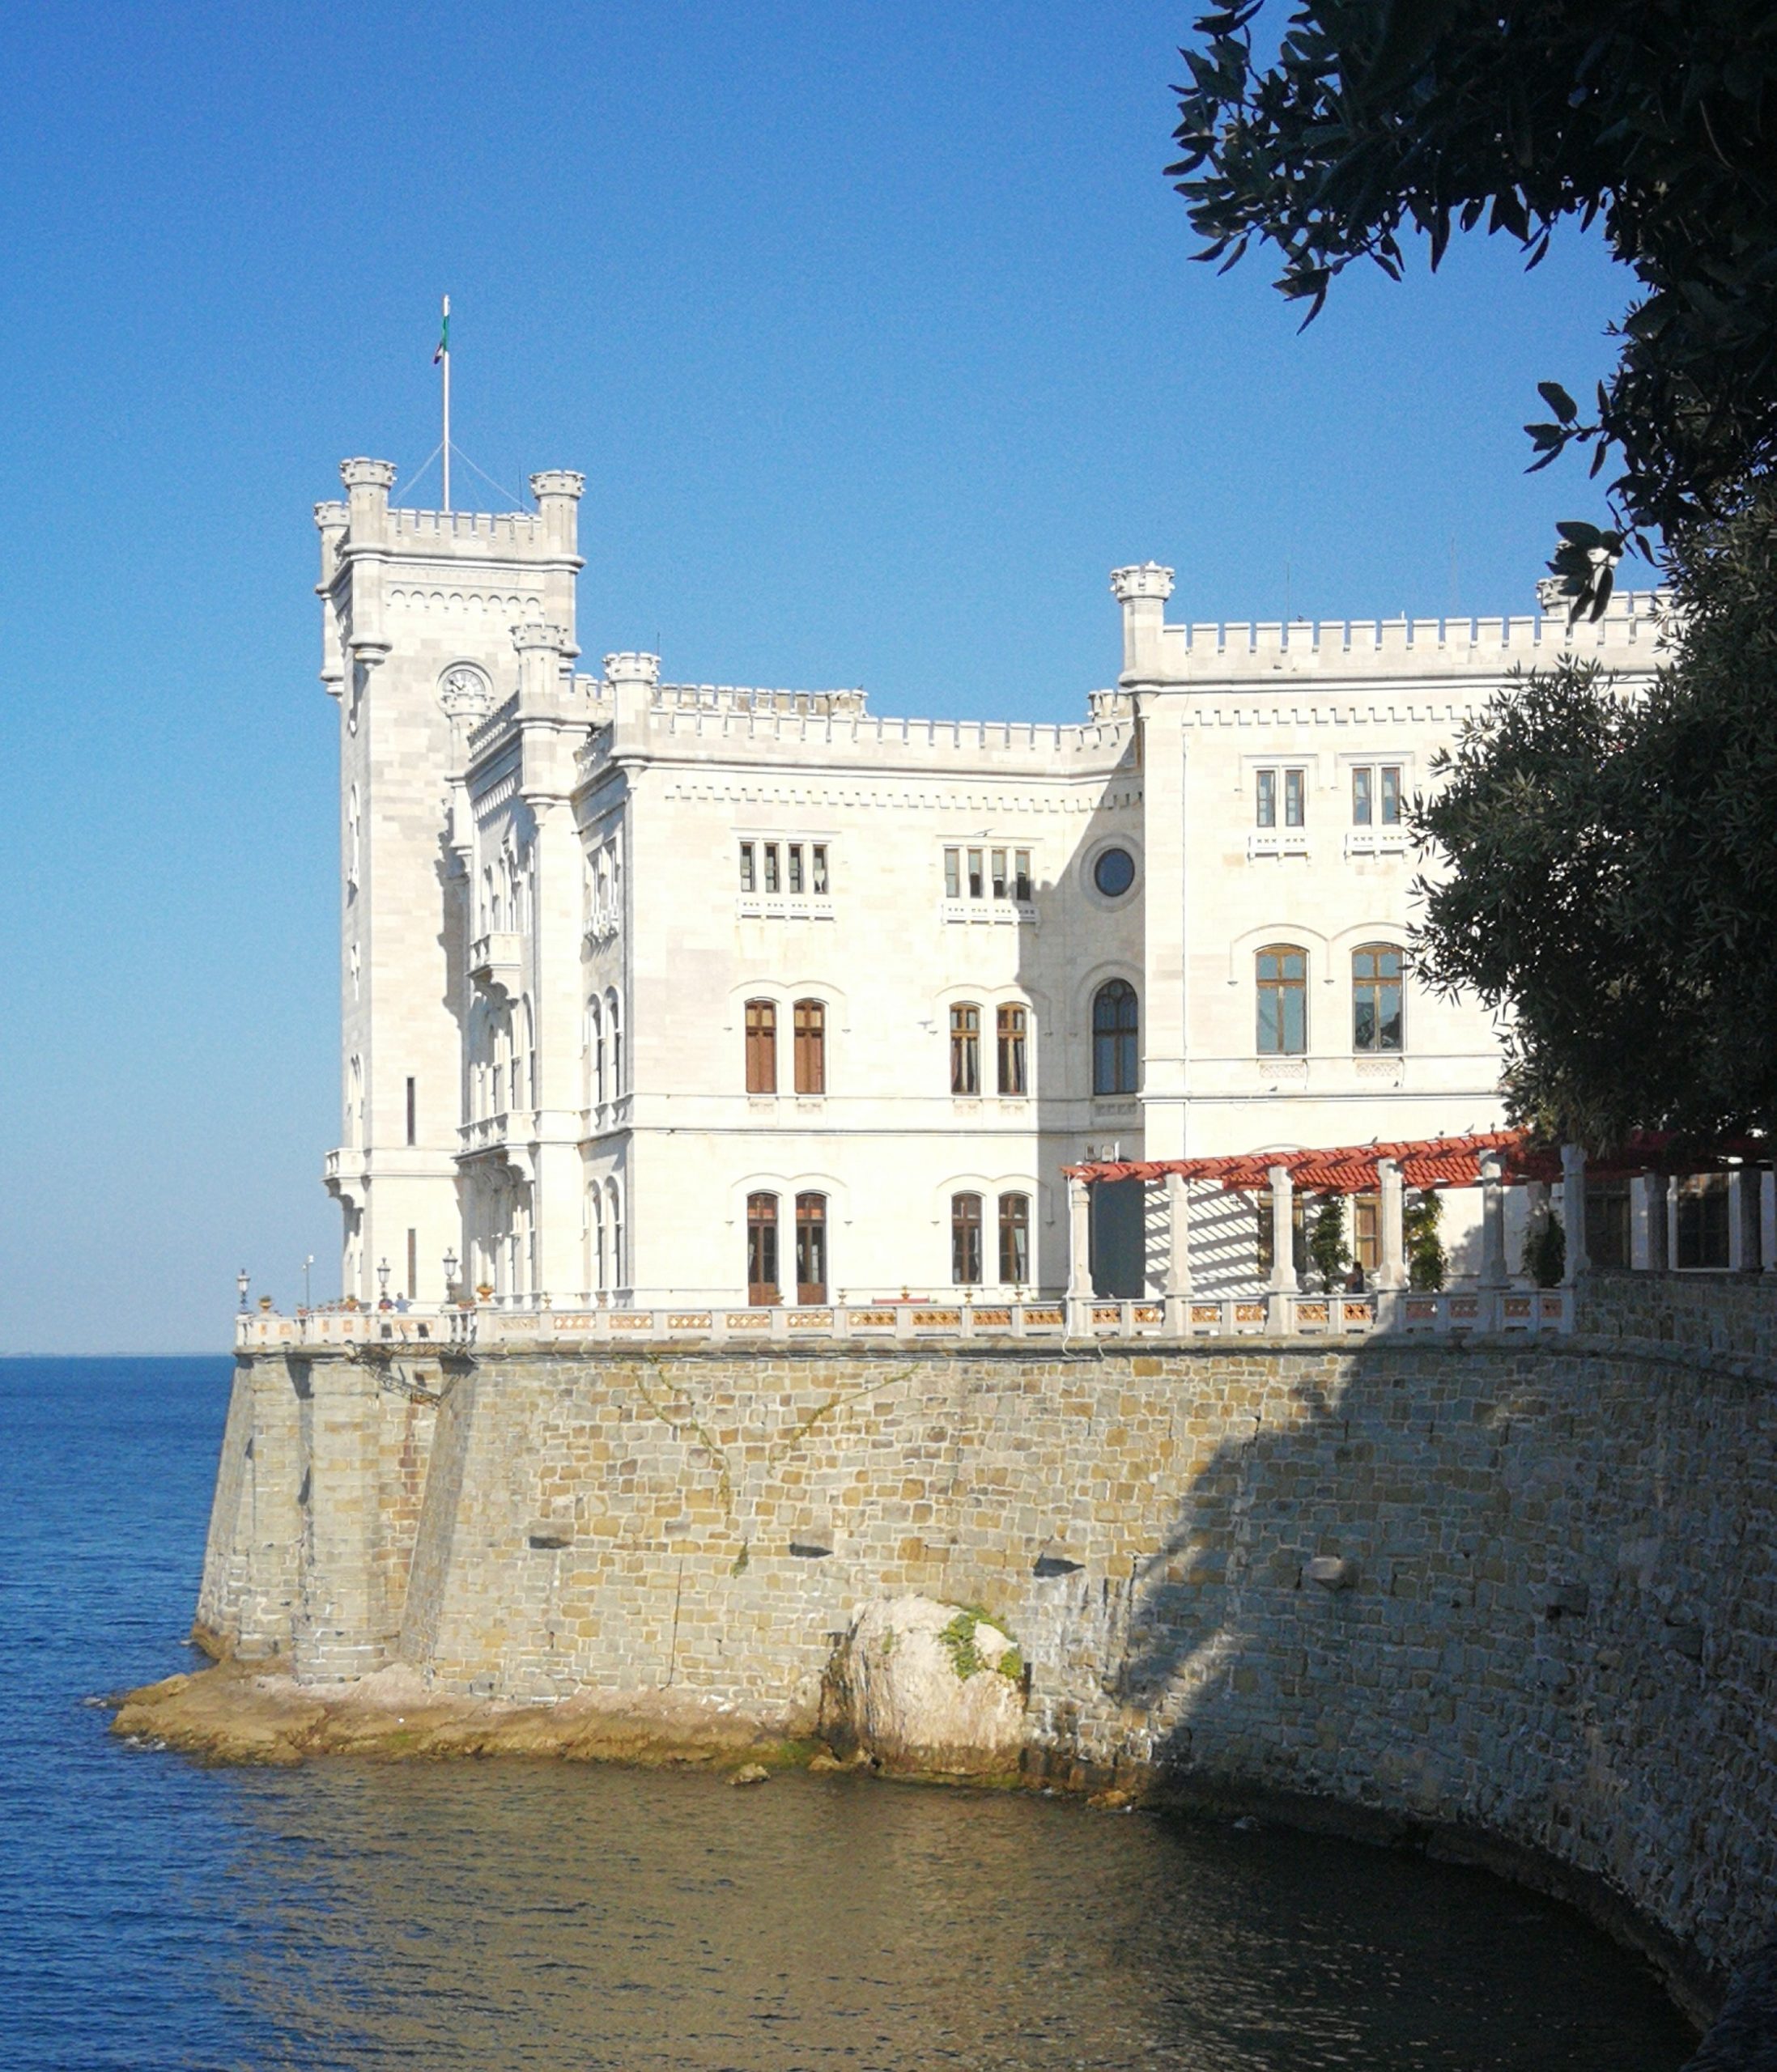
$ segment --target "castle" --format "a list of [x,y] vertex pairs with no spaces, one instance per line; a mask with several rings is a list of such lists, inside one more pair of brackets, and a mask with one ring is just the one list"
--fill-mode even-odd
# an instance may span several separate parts
[[[612,652],[597,677],[576,672],[578,473],[534,475],[534,512],[491,515],[396,508],[389,463],[346,461],[344,501],[319,504],[325,684],[341,707],[343,1127],[325,1175],[344,1212],[344,1293],[429,1304],[474,1291],[499,1306],[687,1301],[801,1306],[916,1293],[1059,1290],[1073,1274],[1063,1168],[1085,1157],[1169,1158],[1456,1133],[1497,1123],[1498,1034],[1487,1013],[1416,988],[1403,963],[1414,862],[1403,814],[1434,758],[1515,669],[1575,652],[1644,681],[1656,659],[1650,598],[1622,595],[1600,622],[1570,631],[1562,618],[1242,626],[1169,624],[1172,571],[1153,563],[1113,572],[1122,618],[1121,673],[1075,725],[916,721],[870,715],[862,693],[667,686],[652,654]],[[1088,1272],[1099,1293],[1138,1297],[1157,1283],[1138,1189],[1096,1189]],[[1256,1284],[1265,1216],[1243,1196],[1218,1195],[1196,1235],[1197,1285],[1212,1293]],[[1358,1259],[1378,1258],[1377,1203],[1357,1201]],[[1452,1233],[1457,1268],[1473,1264],[1467,1225]]]

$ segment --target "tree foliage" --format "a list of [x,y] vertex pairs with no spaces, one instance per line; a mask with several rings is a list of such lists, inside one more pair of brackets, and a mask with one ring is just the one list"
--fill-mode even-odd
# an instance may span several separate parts
[[1441,1235],[1443,1204],[1441,1196],[1435,1188],[1426,1190],[1405,1207],[1403,1216],[1403,1230],[1410,1287],[1416,1291],[1433,1292],[1443,1289],[1448,1263]]
[[1731,509],[1740,484],[1777,465],[1777,9],[1760,0],[1295,0],[1269,62],[1256,53],[1254,28],[1269,36],[1275,0],[1235,0],[1198,19],[1180,103],[1179,161],[1169,169],[1205,243],[1199,257],[1232,265],[1256,237],[1282,252],[1281,291],[1316,314],[1337,274],[1362,258],[1400,278],[1405,239],[1422,233],[1435,268],[1456,229],[1509,237],[1539,263],[1562,219],[1601,224],[1611,251],[1633,270],[1642,292],[1619,324],[1619,361],[1588,415],[1557,382],[1541,384],[1547,417],[1528,427],[1541,466],[1570,447],[1592,448],[1593,473],[1613,453],[1621,469],[1609,486],[1615,527],[1564,540],[1557,571],[1602,609],[1610,562],[1626,533],[1660,527],[1669,538]]
[[1333,1193],[1320,1199],[1310,1228],[1308,1250],[1310,1259],[1320,1280],[1322,1292],[1329,1293],[1341,1282],[1352,1259],[1346,1238],[1344,1197]]
[[1681,535],[1673,548],[1669,658],[1644,699],[1628,699],[1593,667],[1572,663],[1521,679],[1492,702],[1433,766],[1441,787],[1414,809],[1416,832],[1448,870],[1423,881],[1414,954],[1422,978],[1510,1013],[1505,1092],[1516,1120],[1600,1147],[1641,1126],[1699,1133],[1777,1127],[1777,495],[1751,495],[1724,524]]

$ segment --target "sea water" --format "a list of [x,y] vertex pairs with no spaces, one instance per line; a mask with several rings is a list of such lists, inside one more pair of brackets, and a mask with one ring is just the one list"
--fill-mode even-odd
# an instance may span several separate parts
[[1691,2039],[1646,1968],[1562,1907],[1469,1870],[1250,1824],[1095,1813],[1068,1800],[896,1786],[867,1777],[789,1776],[742,1791],[712,1777],[544,1762],[380,1764],[335,1758],[292,1770],[217,1769],[115,1740],[96,1696],[198,1664],[185,1645],[232,1362],[216,1361],[0,1361],[0,2066],[12,2072],[176,2068],[424,2068],[424,2072],[579,2072],[579,2068],[1189,2068],[1194,2072],[1574,2068],[1574,2072],[1673,2072]]

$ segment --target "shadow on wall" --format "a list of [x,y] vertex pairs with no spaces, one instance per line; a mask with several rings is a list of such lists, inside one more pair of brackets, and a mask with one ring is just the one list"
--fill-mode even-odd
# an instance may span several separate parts
[[[1060,1291],[1069,1280],[1069,1187],[1061,1171],[1095,1147],[1116,1145],[1124,1156],[1140,1157],[1144,1140],[1138,1091],[1146,1042],[1145,921],[1146,877],[1140,843],[1141,771],[1133,738],[1054,877],[1036,886],[1037,928],[1017,929],[1015,986],[1033,1010],[1035,1028],[1031,1117],[1038,1150],[1037,1182],[1042,1222],[1035,1270],[1041,1285]],[[1092,1247],[1097,1292],[1142,1294],[1143,1211],[1139,1186],[1132,1202],[1095,1201]],[[1099,987],[1120,979],[1133,990],[1136,1013],[1133,1075],[1107,1056],[1110,1078],[1129,1078],[1128,1089],[1100,1094],[1095,1090],[1094,1005]],[[1126,850],[1137,864],[1128,892],[1107,898],[1093,883],[1095,860],[1111,846]],[[983,1075],[990,1088],[996,1084],[997,1059],[988,1054]],[[1108,1199],[1122,1191],[1100,1187],[1095,1195]]]
[[1090,1628],[1106,1704],[1051,1715],[1055,1742],[1106,1768],[1124,1758],[1284,1792],[1328,1795],[1386,1815],[1475,1826],[1605,1881],[1719,1975],[1762,1935],[1777,1875],[1777,1733],[1763,1698],[1777,1670],[1777,1599],[1765,1550],[1775,1417],[1767,1396],[1724,1375],[1572,1352],[1371,1347],[1351,1354],[1267,1355],[1180,1403],[1174,1428],[1188,1458],[1191,1420],[1224,1434],[1192,1475],[1169,1532],[1122,1588],[1069,1577],[1073,1613]]

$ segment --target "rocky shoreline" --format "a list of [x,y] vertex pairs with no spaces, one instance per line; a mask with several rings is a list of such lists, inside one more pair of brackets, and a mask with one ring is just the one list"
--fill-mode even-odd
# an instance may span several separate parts
[[725,1700],[667,1689],[645,1695],[583,1692],[544,1707],[428,1692],[418,1673],[401,1665],[339,1686],[300,1685],[279,1669],[226,1659],[198,1672],[178,1675],[117,1696],[111,1731],[125,1739],[166,1747],[214,1764],[289,1765],[330,1754],[391,1760],[508,1756],[711,1768],[753,1764],[782,1768],[806,1763],[823,1753],[822,1743],[792,1732],[793,1722],[750,1713]]

